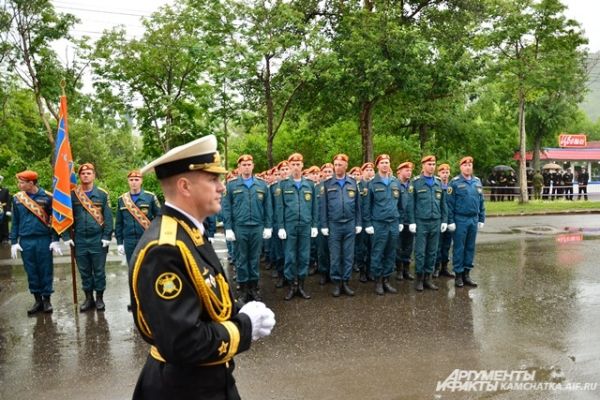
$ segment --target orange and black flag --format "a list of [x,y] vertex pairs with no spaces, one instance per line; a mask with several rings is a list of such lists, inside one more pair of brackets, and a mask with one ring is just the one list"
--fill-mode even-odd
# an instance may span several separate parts
[[71,196],[71,190],[75,187],[77,182],[74,170],[71,150],[68,133],[67,114],[67,101],[66,96],[62,95],[60,99],[59,118],[58,129],[56,141],[53,187],[52,218],[51,225],[59,235],[73,224],[73,210]]

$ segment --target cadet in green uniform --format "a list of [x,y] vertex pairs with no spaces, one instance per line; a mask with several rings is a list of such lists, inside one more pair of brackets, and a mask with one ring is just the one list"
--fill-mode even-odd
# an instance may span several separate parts
[[[356,256],[359,269],[359,282],[366,283],[370,277],[372,278],[370,271],[371,239],[370,241],[371,236],[363,229],[361,233],[357,237],[356,248],[357,246]],[[364,225],[364,216],[367,205],[368,197],[368,183],[374,176],[374,164],[371,162],[366,162],[361,167],[362,180],[359,182],[359,186],[361,201],[361,215],[363,218],[363,227]]]
[[400,196],[400,185],[397,179],[391,174],[389,154],[382,154],[377,157],[375,162],[378,172],[368,185],[367,190],[367,202],[363,216],[366,234],[371,235],[371,273],[376,281],[375,293],[382,296],[385,292],[397,293],[396,289],[389,284],[389,277],[394,271],[396,248],[398,241],[400,222],[399,218],[398,203]]
[[220,164],[220,158],[216,150],[217,142],[215,136],[211,135],[173,149],[142,169],[142,173],[154,170],[165,195],[165,205],[162,212],[145,232],[134,252],[129,272],[130,292],[134,321],[142,337],[151,347],[133,394],[133,400],[175,399],[180,400],[202,399],[219,400],[240,400],[233,376],[235,355],[249,349],[251,341],[269,335],[275,323],[274,314],[263,303],[252,301],[241,308],[236,304],[223,269],[215,252],[204,233],[203,220],[219,212],[221,197],[225,189],[218,175],[226,171]]
[[133,170],[128,173],[127,178],[130,191],[122,195],[118,198],[115,228],[115,235],[118,247],[118,254],[126,256],[127,263],[129,264],[134,250],[138,242],[145,230],[149,227],[151,222],[156,216],[160,215],[160,204],[157,198],[153,193],[143,190],[142,186],[143,180],[142,176],[139,170]]
[[[330,272],[331,268],[330,257],[330,252],[328,240],[320,231],[321,226],[320,221],[320,214],[318,211],[317,214],[319,232],[317,236],[314,240],[317,244],[318,262],[318,271],[320,275],[319,284],[324,285],[328,282],[330,282]],[[317,199],[317,207],[319,208],[320,201],[322,193],[323,182],[328,179],[333,175],[333,164],[329,163],[326,163],[321,166],[320,170],[322,177],[321,183],[316,186],[315,191]]]
[[454,231],[453,262],[453,268],[456,275],[455,282],[455,287],[469,286],[476,287],[477,283],[471,279],[470,272],[473,267],[476,237],[478,230],[483,228],[485,220],[485,211],[483,189],[480,179],[472,175],[473,169],[473,157],[467,156],[460,159],[460,166],[461,174],[452,179],[448,188],[449,230]]
[[412,172],[414,168],[414,163],[407,161],[400,164],[397,169],[397,175],[400,185],[400,194],[399,209],[402,210],[402,222],[403,226],[400,229],[399,241],[396,256],[396,262],[397,270],[396,279],[400,281],[405,279],[410,280],[414,280],[414,276],[410,272],[410,264],[413,251],[414,235],[409,231],[408,210],[412,210],[412,192],[410,192]]
[[271,197],[266,183],[252,175],[254,165],[252,156],[246,154],[240,156],[237,161],[239,174],[238,178],[227,183],[226,193],[223,210],[223,217],[226,240],[236,243],[235,248],[236,254],[237,280],[240,286],[241,297],[244,301],[261,300],[258,287],[260,253],[263,239],[270,239],[272,232],[272,212]]
[[532,181],[534,192],[534,199],[537,200],[541,200],[542,196],[542,189],[544,185],[544,182],[543,177],[539,170],[534,174]]
[[296,294],[305,299],[310,299],[310,295],[304,290],[304,281],[307,275],[310,253],[310,239],[317,236],[317,205],[314,186],[311,182],[302,177],[303,157],[300,153],[294,153],[288,159],[292,175],[280,182],[280,186],[276,192],[276,211],[279,228],[278,233],[279,238],[284,240],[285,254],[285,264],[284,269],[285,277],[290,283],[290,288],[284,300],[291,300]]
[[[275,286],[279,288],[283,287],[285,282],[284,273],[284,264],[285,260],[284,255],[284,241],[280,239],[277,235],[272,235],[272,247],[271,251],[275,264],[274,270],[277,274],[273,274],[277,279]],[[280,224],[277,219],[276,204],[276,196],[281,194],[279,182],[289,176],[289,165],[287,160],[284,160],[278,163],[277,168],[276,182],[271,185],[270,190],[272,198],[273,214],[273,228],[276,232],[279,230]]]
[[434,175],[436,164],[436,156],[430,155],[422,158],[422,174],[414,178],[412,183],[413,207],[408,213],[409,221],[409,230],[415,234],[415,259],[417,279],[415,283],[415,289],[422,292],[424,288],[435,290],[439,289],[431,280],[437,255],[439,236],[440,232],[445,232],[447,228],[447,213],[445,196],[439,179]]
[[[75,248],[75,257],[81,279],[83,289],[86,297],[84,303],[79,307],[82,313],[95,307],[99,311],[104,311],[105,307],[103,299],[103,294],[106,287],[105,264],[113,229],[113,221],[108,192],[95,185],[95,169],[92,163],[84,163],[79,167],[78,174],[81,183],[72,192],[72,198],[74,222],[74,240],[69,239],[67,232],[63,233],[63,240]],[[93,297],[93,291],[96,291],[96,298]]]
[[[448,230],[440,234],[437,257],[433,277],[444,276],[451,278],[455,278],[454,274],[448,270],[449,257],[449,253],[452,243],[453,237],[453,233]],[[447,164],[441,164],[438,168],[438,176],[441,182],[442,188],[447,200],[447,190],[449,182],[450,170],[450,166]]]
[[9,237],[11,244],[11,257],[16,260],[18,251],[22,252],[23,265],[27,274],[29,289],[35,299],[34,305],[26,312],[29,315],[42,311],[50,314],[53,310],[50,300],[50,296],[53,292],[53,264],[52,251],[62,255],[58,240],[58,236],[49,225],[52,211],[52,196],[37,185],[38,174],[34,171],[24,171],[16,174],[20,191],[13,196],[12,215],[12,225]]

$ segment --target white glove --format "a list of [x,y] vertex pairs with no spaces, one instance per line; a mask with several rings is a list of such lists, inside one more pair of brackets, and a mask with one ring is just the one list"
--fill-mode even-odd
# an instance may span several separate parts
[[251,301],[242,307],[239,312],[245,314],[250,318],[252,326],[252,340],[257,340],[270,334],[276,322],[274,317],[274,313],[261,302]]
[[355,234],[357,234],[357,235],[361,233],[362,231],[362,226],[356,226],[355,229]]
[[321,232],[323,236],[329,236],[329,229],[327,228],[321,228]]
[[316,228],[311,228],[311,238],[313,238],[317,237],[318,233],[318,229]]
[[17,257],[17,252],[19,251],[23,251],[22,246],[21,248],[20,244],[15,244],[11,246],[11,257],[12,259],[16,259]]
[[288,237],[287,236],[285,229],[281,228],[278,231],[278,235],[279,239],[284,240]]
[[119,255],[125,255],[125,250],[124,245],[121,244],[117,246],[117,251]]
[[412,233],[416,233],[417,227],[418,226],[414,223],[410,224],[409,225],[409,231]]
[[446,223],[441,223],[440,231],[443,233],[447,230],[448,226],[448,224]]
[[482,222],[478,222],[478,229],[483,229],[484,225],[484,223]]
[[365,228],[365,232],[369,235],[373,235],[374,233],[374,227],[372,226],[370,226]]
[[58,255],[62,256],[63,254],[59,241],[52,241],[49,246],[49,250],[54,252],[57,256]]
[[108,247],[110,244],[110,240],[101,239],[103,249],[104,248],[108,248]]
[[453,232],[456,230],[456,224],[454,223],[450,223],[452,224],[448,224],[447,229],[448,227],[448,231]]
[[399,224],[399,232],[402,232],[403,230],[404,225],[403,224]]
[[209,237],[208,240],[210,243],[214,243],[215,239],[214,237]]
[[234,231],[230,229],[228,229],[225,231],[225,235],[226,241],[235,241],[236,239]]
[[10,211],[6,211],[5,214],[7,217],[11,217],[12,216],[12,212]]
[[271,238],[272,236],[272,228],[264,228],[263,231],[262,238],[266,240]]
[[64,241],[64,245],[68,246],[75,247],[74,241],[71,239]]

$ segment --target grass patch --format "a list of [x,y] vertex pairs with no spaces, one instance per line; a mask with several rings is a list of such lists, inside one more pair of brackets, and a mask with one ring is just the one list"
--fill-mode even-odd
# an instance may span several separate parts
[[600,212],[600,201],[569,201],[562,199],[553,201],[545,200],[531,200],[526,204],[520,204],[516,201],[492,202],[488,200],[485,204],[487,216],[496,216],[520,214],[537,214],[558,213],[581,212]]

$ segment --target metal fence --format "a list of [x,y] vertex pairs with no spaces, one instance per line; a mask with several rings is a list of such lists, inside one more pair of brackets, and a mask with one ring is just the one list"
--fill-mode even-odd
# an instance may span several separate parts
[[[586,200],[591,200],[596,201],[600,200],[600,193],[595,190],[589,191],[589,186],[585,188],[584,193],[578,185],[566,185],[564,186],[544,186],[540,194],[540,200],[558,200],[562,199],[571,201]],[[521,191],[519,187],[509,186],[483,186],[485,201],[514,201],[519,199]],[[528,196],[530,200],[536,199],[534,188],[530,186],[528,189]]]

